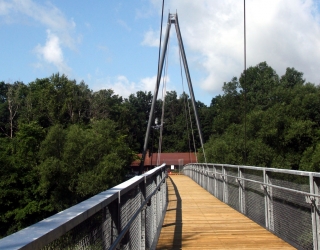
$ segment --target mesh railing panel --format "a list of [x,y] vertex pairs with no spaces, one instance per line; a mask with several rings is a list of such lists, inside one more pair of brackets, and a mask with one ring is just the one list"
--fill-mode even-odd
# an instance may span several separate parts
[[113,222],[111,216],[109,208],[108,207],[103,210],[99,211],[88,219],[78,225],[58,239],[50,243],[41,249],[45,250],[58,249],[80,249],[78,250],[87,249],[108,249],[112,242],[112,238],[114,239],[117,235],[116,230],[114,230]]
[[[313,245],[312,229],[311,208],[310,204],[306,203],[306,198],[304,194],[302,194],[276,188],[272,188],[274,224],[274,233],[278,235],[298,248],[308,249],[312,249]],[[305,176],[299,176],[277,173],[269,173],[270,184],[300,191],[308,192],[310,191],[309,182],[309,178]]]
[[[234,208],[234,209],[239,210],[239,186],[236,179],[238,173],[237,169],[231,168],[225,168],[226,170],[226,174],[228,175],[226,178],[227,188],[228,200],[227,204]],[[235,177],[231,177],[231,176],[235,176]]]
[[[120,227],[122,231],[127,225],[133,216],[139,209],[141,205],[141,194],[139,186],[136,186],[124,195],[122,195],[120,201],[121,201],[120,216],[121,220],[120,221]],[[131,225],[129,230],[126,234],[121,243],[121,249],[140,249],[140,239],[141,227],[138,222],[139,218],[138,216]]]
[[222,173],[222,167],[220,166],[216,166],[216,185],[215,183],[216,187],[216,196],[219,200],[223,201],[223,180],[221,175]]
[[311,212],[311,207],[307,208],[306,206],[298,206],[292,203],[288,202],[284,200],[274,199],[273,203],[274,217],[274,233],[280,237],[293,245],[298,248],[303,249],[312,249],[313,247],[312,229]]
[[[265,226],[265,203],[264,198],[265,196],[264,191],[261,187],[261,184],[249,181],[245,181],[244,183],[245,193],[245,214],[251,219],[259,224],[263,226]],[[246,170],[243,174],[244,178],[247,179],[258,181],[263,183],[263,176],[261,171],[250,170]]]
[[[146,212],[146,247],[150,247],[153,241],[154,233],[155,229],[154,229],[156,225],[155,226],[154,219],[154,211],[155,196],[152,196],[151,200],[150,201],[147,205]],[[156,187],[156,184],[155,179],[149,179],[148,181],[147,179],[146,190],[146,196],[148,197],[153,191]]]
[[214,189],[215,191],[214,185],[214,181],[215,179],[213,175],[211,173],[208,177],[209,181],[209,186],[207,191],[211,194],[214,195]]

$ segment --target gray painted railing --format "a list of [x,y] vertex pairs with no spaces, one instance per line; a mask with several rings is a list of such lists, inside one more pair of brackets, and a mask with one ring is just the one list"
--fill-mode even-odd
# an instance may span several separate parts
[[217,164],[189,164],[183,167],[184,174],[190,177],[214,196],[245,215],[295,247],[299,249],[320,249],[320,230],[319,201],[320,173],[258,167]]
[[159,236],[167,205],[167,193],[165,167],[165,163],[161,166],[149,171],[141,176],[137,176],[112,188],[92,197],[87,200],[20,231],[4,238],[0,240],[0,249],[108,249],[151,249],[155,248]]

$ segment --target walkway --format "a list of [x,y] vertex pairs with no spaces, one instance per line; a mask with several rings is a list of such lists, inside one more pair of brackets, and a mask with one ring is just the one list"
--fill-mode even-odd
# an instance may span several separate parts
[[169,202],[158,244],[156,249],[296,249],[291,246],[251,220],[217,199],[189,178],[189,177],[181,175],[170,176],[167,180]]

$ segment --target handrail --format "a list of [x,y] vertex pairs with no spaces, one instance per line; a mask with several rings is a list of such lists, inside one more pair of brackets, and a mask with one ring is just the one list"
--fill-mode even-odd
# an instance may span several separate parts
[[287,169],[275,168],[271,168],[255,166],[235,165],[229,164],[225,164],[207,163],[192,163],[185,165],[187,166],[196,164],[200,166],[217,166],[221,167],[240,168],[254,170],[264,170],[268,172],[282,173],[296,175],[305,176],[309,176],[310,173],[317,177],[320,177],[320,173],[307,171],[295,170]]
[[260,184],[265,187],[273,187],[278,189],[287,190],[285,191],[290,191],[301,194],[315,197],[319,197],[320,199],[320,195],[316,194],[313,194],[309,192],[300,191],[295,189],[292,189],[275,185],[270,184],[259,181],[249,179],[231,175],[220,173],[215,173],[212,171],[208,171],[204,170],[204,172],[208,173],[212,173],[212,176],[215,176],[217,174],[221,176],[235,178],[237,181],[242,180],[255,183]]

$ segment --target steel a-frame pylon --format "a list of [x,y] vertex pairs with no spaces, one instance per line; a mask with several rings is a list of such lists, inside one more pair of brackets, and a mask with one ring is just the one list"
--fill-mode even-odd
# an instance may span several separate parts
[[203,149],[203,139],[198,114],[196,107],[193,89],[185,52],[181,35],[178,19],[178,15],[169,13],[168,18],[163,47],[160,60],[158,71],[156,84],[153,97],[148,123],[144,144],[141,161],[140,165],[139,174],[142,174],[144,166],[145,157],[146,155],[150,132],[151,126],[153,120],[155,104],[158,96],[158,92],[164,63],[165,57],[167,52],[168,42],[170,34],[171,24],[174,24],[175,26],[178,42],[181,54],[184,67],[189,90],[193,108],[200,140],[201,146]]

